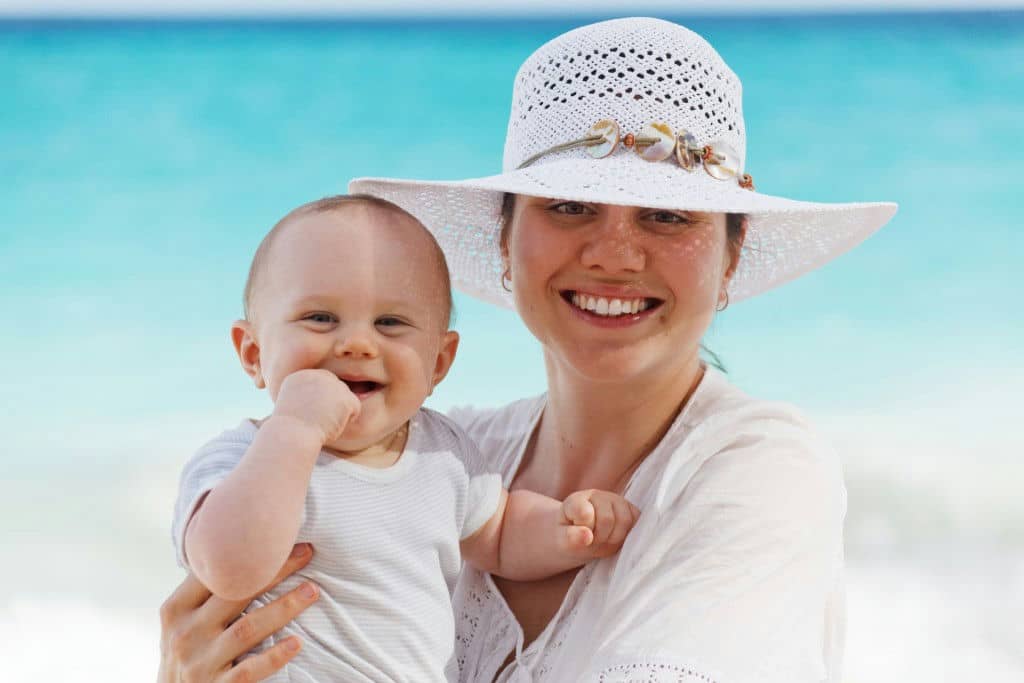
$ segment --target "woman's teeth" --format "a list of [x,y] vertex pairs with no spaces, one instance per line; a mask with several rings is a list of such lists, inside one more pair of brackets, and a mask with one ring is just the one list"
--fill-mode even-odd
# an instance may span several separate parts
[[649,307],[648,300],[644,298],[626,299],[609,299],[601,297],[595,297],[583,294],[573,293],[571,297],[571,303],[578,308],[592,312],[602,316],[609,316],[630,315],[643,311]]

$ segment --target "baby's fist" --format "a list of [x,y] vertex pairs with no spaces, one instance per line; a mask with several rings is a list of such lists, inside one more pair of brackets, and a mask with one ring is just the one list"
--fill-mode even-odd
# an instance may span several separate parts
[[274,415],[294,417],[306,423],[322,435],[322,443],[327,444],[339,438],[350,421],[358,416],[361,408],[360,401],[345,383],[331,372],[324,369],[303,369],[290,374],[283,380],[275,402]]
[[640,510],[622,496],[606,491],[592,489],[571,493],[562,503],[563,516],[567,527],[566,534],[570,549],[594,557],[607,557],[617,552],[639,517]]

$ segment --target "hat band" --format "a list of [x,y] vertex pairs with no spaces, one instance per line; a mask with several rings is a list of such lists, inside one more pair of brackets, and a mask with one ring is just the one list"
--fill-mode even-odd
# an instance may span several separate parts
[[593,159],[605,158],[616,150],[620,142],[626,148],[633,148],[640,157],[647,161],[656,162],[673,157],[682,168],[688,172],[694,171],[697,165],[702,166],[709,176],[719,180],[736,179],[741,188],[754,190],[753,178],[750,174],[742,173],[738,154],[726,142],[718,141],[703,145],[698,145],[694,136],[684,130],[675,131],[665,123],[655,122],[647,124],[639,134],[628,133],[622,137],[620,125],[612,119],[602,119],[594,124],[583,138],[556,145],[531,156],[518,166],[517,170],[525,168],[547,155],[572,149],[583,147]]

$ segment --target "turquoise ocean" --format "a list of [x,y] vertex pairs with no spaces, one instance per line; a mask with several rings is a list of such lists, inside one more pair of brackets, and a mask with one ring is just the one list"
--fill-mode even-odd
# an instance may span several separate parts
[[[362,174],[448,179],[499,172],[514,70],[535,47],[585,20],[306,21],[0,21],[0,526],[0,679],[7,681],[151,681],[157,663],[157,606],[181,577],[171,551],[169,523],[178,469],[197,446],[219,430],[269,409],[236,364],[228,337],[251,254],[267,229],[295,204],[345,190],[348,179]],[[842,457],[848,484],[849,626],[845,682],[1024,680],[1024,445],[1019,416],[1024,379],[1024,310],[1019,262],[1024,251],[1024,12],[680,18],[711,41],[743,80],[749,168],[763,192],[819,201],[892,200],[902,205],[892,224],[826,268],[721,313],[706,339],[736,383],[753,395],[795,402],[829,435]],[[456,326],[464,338],[455,368],[429,403],[494,405],[544,390],[539,348],[513,314],[459,296]]]

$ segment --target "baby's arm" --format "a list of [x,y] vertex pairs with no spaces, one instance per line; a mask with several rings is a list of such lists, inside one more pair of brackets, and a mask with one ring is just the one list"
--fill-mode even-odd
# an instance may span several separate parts
[[639,510],[623,497],[606,491],[588,490],[573,493],[563,502],[527,490],[503,491],[497,512],[479,530],[462,542],[462,552],[465,559],[480,570],[515,580],[534,580],[548,577],[579,566],[592,559],[609,556],[618,551],[639,516]]
[[289,555],[301,523],[306,492],[314,464],[324,444],[336,438],[359,409],[359,401],[342,381],[326,370],[303,370],[288,376],[282,383],[273,414],[264,421],[237,467],[205,497],[188,523],[185,538],[185,551],[192,571],[211,592],[225,599],[241,599],[252,595],[269,583]]

